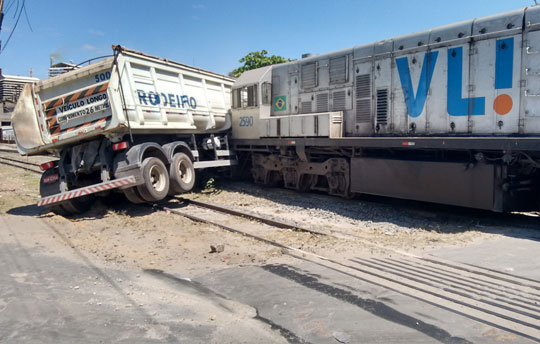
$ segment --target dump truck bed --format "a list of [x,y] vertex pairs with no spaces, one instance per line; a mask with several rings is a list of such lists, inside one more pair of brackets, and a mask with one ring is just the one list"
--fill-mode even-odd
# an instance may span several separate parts
[[188,134],[221,132],[230,129],[230,92],[234,80],[225,76],[120,47],[115,45],[113,57],[25,87],[14,111],[12,120],[19,152],[28,155],[60,150],[65,146],[99,135],[105,135],[110,138],[120,137],[128,133],[137,134]]

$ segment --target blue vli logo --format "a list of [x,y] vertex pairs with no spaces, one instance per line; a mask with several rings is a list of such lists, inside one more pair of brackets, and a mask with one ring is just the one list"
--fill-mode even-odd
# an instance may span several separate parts
[[408,58],[406,57],[396,59],[397,68],[399,73],[404,97],[408,113],[411,117],[416,118],[422,113],[430,86],[434,70],[438,55],[438,52],[430,52],[425,54],[418,86],[417,88],[416,97],[413,87],[409,67]]
[[[463,47],[448,49],[447,97],[447,112],[451,116],[485,115],[485,97],[462,98],[463,84]],[[438,51],[425,53],[419,82],[415,93],[412,83],[409,66],[408,57],[396,58],[396,63],[401,83],[404,98],[409,116],[417,118],[423,111],[438,57]],[[513,71],[514,38],[507,38],[496,41],[495,89],[512,89]],[[494,99],[493,108],[497,114],[504,115],[510,112],[513,106],[512,98],[506,94],[501,94]]]

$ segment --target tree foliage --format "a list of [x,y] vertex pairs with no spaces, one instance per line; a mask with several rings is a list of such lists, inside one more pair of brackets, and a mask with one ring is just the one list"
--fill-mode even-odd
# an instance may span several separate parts
[[262,51],[250,52],[244,57],[238,60],[244,65],[233,70],[230,74],[235,77],[239,77],[244,71],[255,69],[266,66],[276,64],[292,61],[294,60],[289,59],[279,56],[274,55],[270,56],[267,56],[268,52],[265,50],[260,50]]

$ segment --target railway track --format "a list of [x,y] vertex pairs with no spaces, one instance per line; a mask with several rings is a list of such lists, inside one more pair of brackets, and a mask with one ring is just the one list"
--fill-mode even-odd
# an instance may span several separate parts
[[[338,239],[353,239],[365,245],[381,250],[408,256],[416,256],[410,253],[392,249],[381,245],[375,244],[367,240],[363,236],[344,231],[334,229],[306,227],[301,224],[274,217],[263,216],[249,211],[236,209],[227,206],[209,202],[205,202],[176,196],[175,198],[181,202],[199,207],[217,211],[234,216],[237,216],[257,221],[281,228],[287,228],[293,230],[334,237]],[[489,212],[489,214],[500,221],[499,225],[503,224],[515,227],[532,228],[536,229],[540,228],[540,222],[536,213],[514,213],[502,214]],[[453,216],[472,221],[484,220],[485,211],[473,210],[468,216],[462,215],[453,215]],[[449,213],[448,206],[444,206],[443,214]],[[323,196],[331,200],[333,196]],[[401,205],[400,211],[406,206]],[[433,212],[438,212],[435,207]],[[350,202],[358,202],[351,199]],[[407,209],[411,209],[410,205]]]
[[0,164],[11,166],[38,174],[42,174],[42,172],[39,168],[39,164],[34,163],[30,162],[3,156],[0,156]]
[[321,235],[330,235],[337,238],[363,238],[360,236],[349,233],[343,231],[323,228],[308,228],[297,223],[271,217],[267,217],[244,210],[237,210],[233,208],[208,202],[204,202],[180,197],[174,197],[178,200],[186,204],[190,204],[202,208],[213,210],[234,216],[237,216],[253,220],[276,227],[281,228]]
[[[424,257],[394,250],[370,243],[358,236],[321,230],[315,230],[273,218],[267,218],[216,204],[178,198],[182,203],[179,208],[172,208],[157,204],[153,206],[159,210],[186,217],[194,221],[206,223],[265,243],[281,249],[284,254],[347,276],[354,280],[359,280],[388,289],[401,294],[533,341],[540,342],[540,281],[530,279],[477,266],[448,261],[430,256]],[[286,229],[304,232],[313,235],[331,236],[337,239],[345,238],[377,247],[388,252],[392,256],[373,257],[329,258],[317,252],[304,250],[289,244],[284,237],[270,234]],[[259,225],[245,225],[250,221],[257,221]]]

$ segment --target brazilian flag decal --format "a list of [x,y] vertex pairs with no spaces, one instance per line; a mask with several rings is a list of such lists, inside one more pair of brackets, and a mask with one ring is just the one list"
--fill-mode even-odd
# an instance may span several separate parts
[[286,110],[287,106],[286,105],[286,96],[279,96],[274,98],[274,111],[282,111]]

